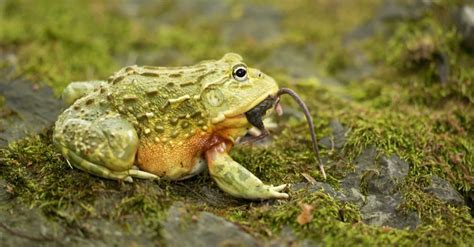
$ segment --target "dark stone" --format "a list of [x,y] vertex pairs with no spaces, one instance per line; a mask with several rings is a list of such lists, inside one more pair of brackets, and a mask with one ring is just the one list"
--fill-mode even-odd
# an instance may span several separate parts
[[198,199],[202,200],[205,203],[212,205],[214,207],[223,208],[221,207],[226,207],[226,205],[234,205],[239,204],[239,200],[234,197],[229,195],[230,194],[225,193],[221,190],[214,184],[203,185],[200,189],[199,187],[199,193],[202,197]]
[[303,247],[324,246],[324,244],[322,243],[316,243],[313,241],[308,239],[298,240],[298,239],[291,227],[285,226],[281,231],[278,237],[275,238],[270,241],[263,246],[268,247],[283,247],[294,246]]
[[296,191],[307,188],[310,186],[310,183],[304,182],[301,182],[293,184],[290,186],[290,190],[292,191]]
[[[403,197],[400,192],[396,192],[396,188],[399,183],[403,182],[404,178],[408,175],[409,165],[397,156],[394,155],[389,158],[385,156],[381,157],[378,163],[381,166],[377,169],[367,170],[365,174],[370,174],[364,179],[367,179],[367,192],[368,194],[366,203],[361,209],[361,213],[363,221],[368,224],[380,226],[388,226],[398,228],[404,228],[415,229],[420,222],[419,216],[414,211],[407,214],[399,211],[398,209],[404,201]],[[372,155],[365,156],[371,158],[366,160],[372,160]]]
[[380,170],[379,175],[374,176],[369,179],[368,184],[368,194],[378,194],[389,195],[393,193],[396,186],[399,183],[408,175],[408,171],[409,167],[407,163],[399,159],[397,156],[394,155],[389,158],[385,157],[385,156],[381,158],[379,162],[380,166]]
[[238,226],[208,212],[201,212],[194,216],[187,212],[182,203],[176,203],[169,209],[167,218],[163,224],[161,233],[166,246],[245,246],[258,246],[257,241],[250,235],[242,230]]
[[349,202],[354,204],[360,207],[365,203],[365,196],[361,193],[360,189],[361,179],[359,175],[355,173],[349,173],[341,182],[341,189],[343,196],[337,198],[344,202]]
[[340,122],[336,120],[332,120],[331,122],[330,120],[329,126],[332,130],[332,136],[324,137],[319,141],[320,145],[327,149],[339,149],[343,147],[345,145],[346,141],[346,134],[348,130],[347,128],[343,126]]
[[[405,213],[398,210],[400,206],[404,201],[402,194],[396,191],[396,186],[403,181],[408,174],[409,169],[409,165],[398,157],[394,155],[390,157],[382,156],[376,163],[377,151],[374,146],[368,146],[356,160],[356,171],[348,174],[341,181],[341,191],[335,191],[330,185],[323,183],[318,183],[312,187],[321,189],[339,201],[352,203],[360,207],[360,211],[363,221],[367,224],[379,226],[386,226],[398,228],[404,228],[415,229],[420,222],[419,216],[414,212]],[[368,195],[364,196],[361,192],[361,186],[366,183],[367,185],[367,191]]]
[[389,158],[385,157],[385,156],[380,159],[379,163],[381,167],[381,168],[380,172],[382,176],[386,176],[393,180],[395,180],[395,182],[399,181],[405,178],[408,174],[409,169],[409,165],[398,157],[399,156],[393,155]]
[[425,188],[424,187],[424,191],[428,193],[433,195],[439,199],[449,204],[456,206],[461,206],[465,205],[465,202],[463,198],[460,193],[453,188],[449,183],[449,182],[436,176],[432,176],[431,179],[431,185]]
[[50,221],[37,209],[29,209],[15,205],[13,203],[8,206],[8,208],[0,207],[0,242],[2,246],[59,246],[64,234],[64,229],[59,224]]
[[362,175],[365,171],[377,169],[376,162],[375,162],[377,154],[376,146],[370,145],[362,152],[356,160],[356,173],[360,175]]
[[7,202],[11,199],[11,195],[7,190],[7,185],[6,181],[0,178],[0,206]]
[[295,191],[297,191],[303,189],[308,189],[309,192],[312,192],[321,191],[325,193],[334,198],[342,198],[344,195],[340,192],[336,191],[330,184],[322,182],[315,182],[315,184],[313,184],[306,182],[301,182],[299,183],[293,184],[290,188],[290,190]]
[[341,189],[343,196],[338,198],[342,201],[353,203],[360,207],[365,204],[365,196],[361,192],[361,179],[365,172],[370,171],[376,170],[376,165],[375,160],[377,155],[377,151],[375,146],[370,146],[363,150],[363,151],[356,160],[356,171],[349,174],[341,180]]
[[311,192],[318,191],[322,191],[334,198],[341,197],[342,195],[342,193],[335,191],[333,187],[330,184],[322,182],[316,182],[315,184],[310,186],[309,191]]
[[6,145],[10,141],[16,140],[23,137],[29,133],[37,133],[41,131],[45,128],[51,126],[61,111],[64,107],[63,103],[55,97],[52,90],[48,87],[35,87],[32,82],[21,80],[13,81],[0,81],[0,90],[1,94],[5,99],[5,104],[0,107],[0,147]]
[[108,246],[112,245],[117,246],[152,246],[156,243],[153,239],[156,234],[155,230],[145,224],[139,219],[124,220],[123,224],[108,220],[93,218],[79,223],[79,228],[84,236],[78,234],[66,238],[62,241],[63,245],[84,246]]
[[367,202],[360,210],[363,222],[367,224],[379,226],[388,226],[398,228],[404,228],[415,229],[420,222],[419,216],[413,212],[408,214],[398,211],[399,206],[403,201],[403,196],[399,193],[391,195],[369,195],[367,198]]

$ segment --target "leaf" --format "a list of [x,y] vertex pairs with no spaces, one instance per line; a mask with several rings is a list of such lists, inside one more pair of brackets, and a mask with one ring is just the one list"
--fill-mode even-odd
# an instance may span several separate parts
[[301,173],[301,174],[307,181],[313,185],[316,184],[316,180],[310,175],[307,173]]
[[312,211],[314,208],[314,207],[308,204],[302,203],[300,206],[302,211],[301,212],[298,216],[297,219],[297,221],[300,225],[304,225],[312,221],[313,218]]

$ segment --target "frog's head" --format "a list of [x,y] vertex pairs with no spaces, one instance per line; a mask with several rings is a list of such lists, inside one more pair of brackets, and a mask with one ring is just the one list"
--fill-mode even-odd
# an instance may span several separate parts
[[261,103],[270,96],[275,96],[278,90],[278,86],[273,78],[256,69],[247,66],[240,55],[233,53],[227,53],[219,60],[215,61],[215,68],[214,73],[218,73],[212,79],[202,83],[202,96],[207,109],[211,116],[212,123],[218,123],[230,118],[242,116],[250,110]]

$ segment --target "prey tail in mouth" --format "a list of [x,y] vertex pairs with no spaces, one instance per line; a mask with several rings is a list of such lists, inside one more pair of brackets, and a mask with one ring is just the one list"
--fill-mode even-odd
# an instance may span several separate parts
[[314,126],[312,118],[307,107],[300,97],[293,90],[286,88],[281,88],[277,93],[277,102],[276,107],[280,107],[278,103],[279,97],[283,94],[287,94],[291,96],[298,104],[302,110],[306,118],[309,128],[312,141],[312,146],[313,150],[316,154],[319,163],[319,167],[321,172],[324,179],[326,179],[326,175],[320,155],[318,146],[317,145],[317,140],[316,135],[314,130]]
[[267,136],[269,133],[266,129],[263,123],[262,118],[266,113],[267,110],[271,108],[275,104],[275,110],[279,116],[282,112],[279,102],[281,95],[286,94],[290,95],[298,104],[302,110],[306,118],[309,128],[312,141],[312,147],[317,157],[319,163],[319,167],[321,172],[324,179],[326,179],[326,175],[325,172],[317,144],[317,140],[312,119],[312,118],[307,107],[299,96],[293,90],[286,88],[282,88],[277,92],[276,96],[269,96],[264,100],[252,109],[245,113],[245,115],[249,123],[259,129],[263,133],[258,136],[246,141],[246,142],[255,141],[259,140]]

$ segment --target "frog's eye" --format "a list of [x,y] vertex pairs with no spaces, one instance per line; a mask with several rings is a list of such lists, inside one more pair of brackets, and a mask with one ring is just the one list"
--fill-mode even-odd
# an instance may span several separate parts
[[246,66],[242,65],[236,65],[233,70],[233,77],[238,81],[245,81],[247,78],[247,70]]

